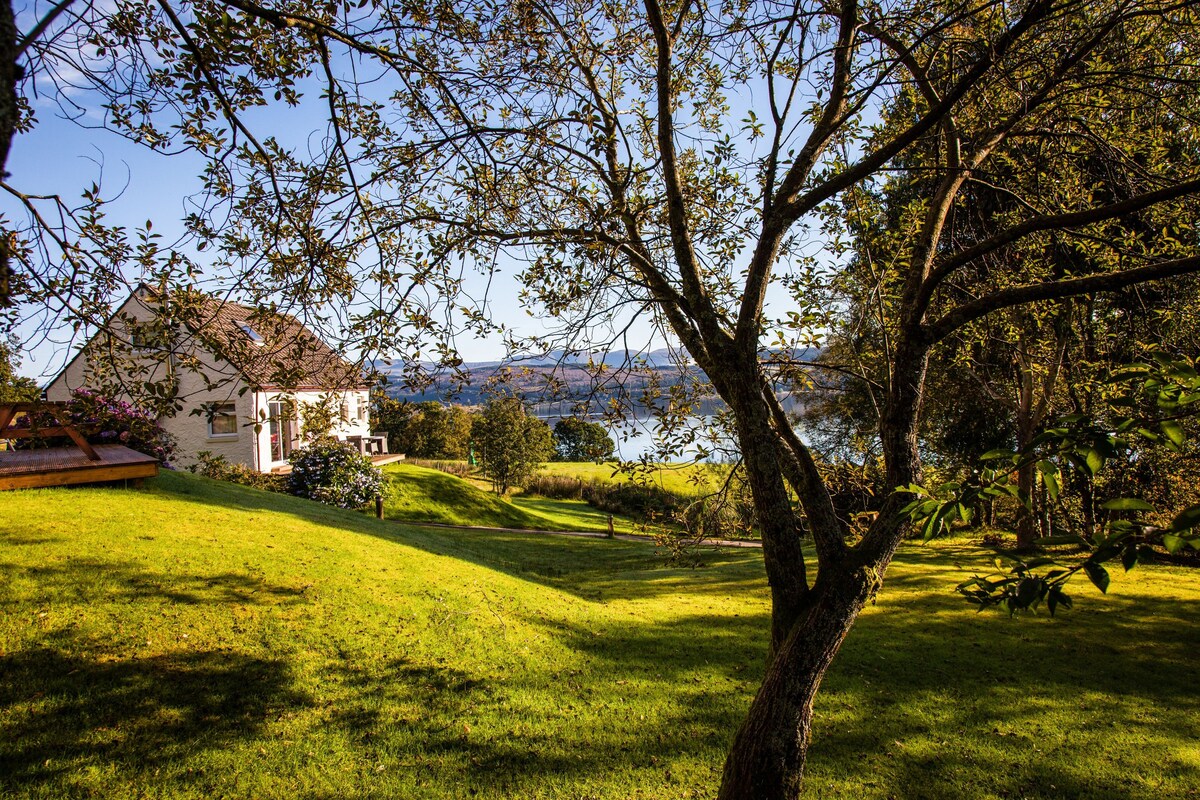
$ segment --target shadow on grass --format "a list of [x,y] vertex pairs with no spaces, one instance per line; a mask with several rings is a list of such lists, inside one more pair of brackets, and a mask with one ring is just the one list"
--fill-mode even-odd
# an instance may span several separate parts
[[[9,580],[25,578],[35,581],[40,597],[36,602],[57,602],[70,597],[95,597],[98,586],[108,599],[134,600],[149,599],[188,605],[237,603],[246,604],[283,604],[301,602],[306,588],[271,584],[252,574],[228,572],[215,574],[194,575],[175,573],[164,574],[148,569],[145,564],[125,563],[85,557],[80,557],[45,565],[32,566],[0,562],[0,572]],[[0,606],[26,604],[30,600],[0,599]]]
[[233,508],[290,514],[310,522],[389,540],[434,554],[458,559],[593,600],[646,598],[681,592],[729,595],[756,588],[762,590],[761,554],[756,550],[721,551],[709,548],[698,553],[699,569],[668,568],[664,557],[649,543],[524,533],[486,532],[421,527],[398,521],[378,521],[365,514],[333,508],[313,501],[265,492],[194,476],[164,474],[148,483],[153,491],[166,491],[175,499]]
[[[695,614],[660,624],[606,624],[594,629],[535,617],[528,620],[583,656],[540,671],[488,678],[460,669],[453,662],[415,663],[403,657],[390,660],[381,672],[331,665],[321,681],[353,687],[331,719],[366,749],[398,737],[409,742],[401,757],[412,769],[427,770],[433,785],[465,786],[492,796],[541,796],[549,786],[559,786],[562,796],[593,796],[578,786],[610,786],[602,795],[670,781],[670,765],[691,764],[717,771],[721,754],[743,714],[749,686],[757,679],[762,647],[757,631],[767,617],[751,619],[733,631],[724,617]],[[649,771],[632,784],[629,775]]]
[[289,666],[283,661],[248,657],[242,654],[214,651],[114,660],[68,655],[52,647],[18,650],[0,657],[0,711],[4,735],[0,737],[0,785],[18,792],[31,789],[64,773],[88,769],[116,770],[125,777],[182,768],[197,751],[216,750],[256,734],[269,716],[285,708],[309,704],[309,697],[294,689]]
[[[721,613],[686,613],[651,621],[600,611],[578,620],[549,606],[541,613],[515,612],[569,654],[499,676],[471,652],[432,663],[393,657],[363,664],[322,656],[317,676],[300,689],[287,662],[216,651],[106,661],[41,645],[0,656],[0,788],[28,789],[69,769],[108,768],[128,786],[157,769],[181,771],[198,754],[261,734],[264,722],[278,712],[318,705],[329,715],[309,724],[330,725],[354,744],[356,759],[414,772],[431,787],[471,786],[498,796],[527,796],[555,785],[562,796],[585,796],[584,786],[669,787],[664,765],[711,763],[714,782],[721,754],[744,714],[760,676],[768,621],[765,609],[734,618]],[[1131,775],[1200,739],[1200,706],[1193,683],[1200,636],[1189,609],[1160,598],[1091,597],[1058,619],[1009,620],[1001,614],[974,615],[952,591],[955,558],[976,559],[973,549],[904,549],[878,601],[852,631],[819,696],[809,785],[840,780],[842,797],[1158,797],[1142,784],[1091,776],[1099,760],[1128,761]],[[722,569],[668,570],[646,545],[504,534],[460,534],[403,528],[288,498],[174,477],[171,494],[204,503],[279,511],[483,565],[589,598],[763,592],[757,554],[710,555]],[[81,576],[74,562],[36,575],[50,593],[70,591],[69,581],[107,580],[119,594],[184,602],[246,602],[248,590],[265,599],[297,592],[237,575],[157,577],[126,566],[91,561]],[[1168,765],[1180,784],[1200,785],[1195,765]],[[1113,755],[1091,753],[1105,739],[1114,739]],[[292,776],[284,772],[276,785],[282,794]]]
[[[962,798],[964,781],[981,797],[1089,798],[1178,796],[1155,787],[1159,769],[1184,777],[1174,785],[1200,786],[1197,764],[1165,764],[1170,742],[1187,743],[1200,739],[1200,698],[1194,687],[1195,654],[1200,653],[1200,632],[1179,603],[1159,598],[1089,597],[1060,618],[1011,619],[999,612],[974,615],[950,592],[931,593],[904,607],[884,587],[878,612],[864,614],[839,654],[819,696],[810,765],[810,784],[835,779],[862,784],[860,796],[942,798]],[[1157,754],[1145,761],[1144,747]]]

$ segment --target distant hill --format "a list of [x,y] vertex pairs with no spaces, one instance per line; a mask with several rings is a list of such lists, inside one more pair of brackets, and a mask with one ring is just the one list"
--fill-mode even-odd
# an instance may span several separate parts
[[[568,354],[560,351],[516,357],[504,360],[464,363],[459,376],[446,372],[435,375],[432,385],[420,390],[405,387],[402,382],[403,365],[380,360],[371,363],[373,368],[389,379],[388,394],[394,398],[414,402],[430,400],[448,400],[465,405],[477,405],[485,401],[489,388],[502,379],[532,402],[547,401],[559,405],[590,396],[602,404],[623,393],[635,397],[648,385],[653,384],[666,388],[679,382],[683,367],[673,359],[670,351],[665,348],[638,354],[606,353],[592,354],[591,365],[587,354]],[[817,349],[806,349],[792,354],[796,360],[810,361],[820,354]],[[602,380],[597,379],[597,364],[608,368]],[[712,399],[714,404],[719,404],[714,392]]]

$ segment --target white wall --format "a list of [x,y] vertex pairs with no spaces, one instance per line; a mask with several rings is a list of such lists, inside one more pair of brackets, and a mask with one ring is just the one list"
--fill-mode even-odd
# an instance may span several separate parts
[[[270,427],[266,418],[269,401],[285,398],[293,399],[298,410],[306,403],[317,404],[330,394],[317,391],[302,391],[283,394],[276,392],[253,392],[233,367],[188,339],[168,358],[147,353],[144,362],[137,362],[135,353],[131,358],[127,345],[113,344],[103,332],[96,336],[47,388],[47,398],[52,401],[68,401],[73,389],[96,385],[102,375],[106,385],[122,379],[121,371],[130,369],[138,373],[136,381],[174,379],[183,408],[172,416],[160,417],[159,423],[178,440],[173,465],[186,467],[196,463],[198,452],[207,451],[264,473],[287,462],[271,459]],[[336,436],[369,435],[369,392],[363,391],[336,392],[343,415],[332,432]],[[234,403],[239,422],[237,435],[210,436],[207,415],[192,415],[191,410],[222,403]],[[153,312],[134,295],[119,309],[116,316],[145,321],[153,318]],[[134,386],[114,393],[126,400],[134,400]],[[295,427],[298,435],[302,423],[300,419]]]
[[[177,438],[177,446],[172,465],[186,467],[195,463],[197,454],[205,450],[224,457],[230,462],[255,466],[255,438],[252,426],[254,417],[253,396],[239,374],[226,362],[197,346],[190,337],[171,354],[147,352],[140,360],[137,351],[130,352],[127,344],[112,341],[105,332],[100,332],[46,389],[47,399],[58,402],[69,401],[73,389],[103,385],[123,400],[137,401],[137,386],[129,385],[125,391],[114,386],[149,380],[174,380],[183,409],[158,419],[162,427]],[[210,437],[207,416],[189,413],[210,404],[234,403],[241,424],[237,436]],[[153,320],[153,313],[135,294],[118,310],[115,318],[129,317],[141,321]]]
[[303,427],[303,409],[305,404],[317,405],[323,403],[333,395],[338,416],[331,434],[337,437],[370,435],[369,408],[369,393],[364,390],[332,393],[316,391],[301,391],[285,393],[275,392],[258,392],[253,399],[255,416],[263,424],[257,436],[257,451],[260,455],[260,461],[256,466],[260,471],[267,472],[286,463],[286,460],[272,460],[270,424],[266,416],[269,402],[291,400],[297,410],[298,418],[295,425],[296,437],[293,446],[303,446],[299,438]]

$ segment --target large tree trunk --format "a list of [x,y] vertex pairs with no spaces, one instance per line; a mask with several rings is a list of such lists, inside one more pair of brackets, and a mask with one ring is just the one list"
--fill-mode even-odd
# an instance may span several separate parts
[[[1036,478],[1035,464],[1029,463],[1021,466],[1018,470],[1018,488],[1024,498],[1028,498],[1031,507],[1019,509],[1016,527],[1017,550],[1029,550],[1033,548],[1039,535],[1039,524],[1036,510],[1038,503],[1035,490]],[[1019,445],[1024,446],[1024,442]]]
[[805,562],[801,549],[802,530],[778,461],[778,436],[771,424],[769,410],[763,396],[756,363],[749,360],[749,368],[735,378],[722,382],[722,396],[734,411],[743,462],[759,522],[765,568],[772,595],[771,653],[775,652],[792,630],[806,607],[808,590]]
[[747,717],[736,736],[726,760],[719,800],[793,800],[800,796],[807,752],[811,739],[814,700],[822,678],[863,606],[877,586],[873,570],[861,569],[856,574],[843,572],[829,580],[819,580],[810,597],[812,604],[803,618],[793,629],[776,651]]
[[[20,114],[17,86],[23,71],[17,61],[18,34],[11,0],[0,0],[0,178],[7,178],[6,164]],[[11,304],[12,281],[11,256],[8,230],[0,228],[0,308]]]
[[[794,800],[800,796],[813,719],[813,703],[822,679],[861,610],[881,585],[882,577],[900,539],[902,525],[899,510],[906,501],[894,494],[859,547],[845,552],[844,557],[821,562],[815,584],[804,594],[789,624],[775,605],[773,647],[764,679],[726,759],[719,800]],[[881,423],[881,436],[888,463],[888,479],[891,486],[907,485],[920,475],[915,423],[922,400],[927,352],[919,342],[906,341],[898,349],[890,399]],[[770,461],[745,434],[754,426],[736,410],[746,467],[753,478],[756,464]],[[770,526],[763,527],[765,548]]]

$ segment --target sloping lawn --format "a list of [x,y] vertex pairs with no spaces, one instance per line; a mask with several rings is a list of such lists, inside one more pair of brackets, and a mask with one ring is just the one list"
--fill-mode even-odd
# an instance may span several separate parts
[[[458,477],[434,469],[402,464],[391,464],[382,468],[390,489],[385,505],[385,516],[391,520],[411,522],[432,522],[445,524],[517,528],[533,530],[607,531],[607,516],[583,501],[561,500],[522,496],[503,498]],[[614,524],[617,531],[631,531],[634,525],[618,517]]]
[[389,493],[385,502],[385,516],[391,520],[452,524],[539,529],[543,520],[516,507],[493,493],[482,490],[455,476],[432,469],[402,464],[389,464],[382,471],[388,482]]
[[[0,797],[563,798],[681,798],[713,795],[725,748],[758,683],[767,620],[766,590],[756,552],[710,553],[701,570],[664,569],[650,545],[613,541],[417,529],[187,475],[165,474],[141,491],[107,489],[41,490],[0,494]],[[950,544],[904,550],[883,594],[854,630],[821,695],[807,788],[811,797],[1029,797],[1152,798],[1200,796],[1200,697],[1196,690],[1198,576],[1184,569],[1140,569],[1116,581],[1107,599],[1080,587],[1077,610],[1055,619],[976,615],[948,590],[963,573],[953,562],[979,558],[972,548]]]
[[[649,484],[684,497],[690,497],[715,491],[719,487],[728,473],[729,467],[723,464],[691,463],[685,464],[665,464],[657,466],[641,477]],[[542,473],[582,479],[586,481],[597,480],[604,482],[628,482],[634,479],[630,473],[617,471],[616,463],[566,462],[548,462],[541,467]]]

